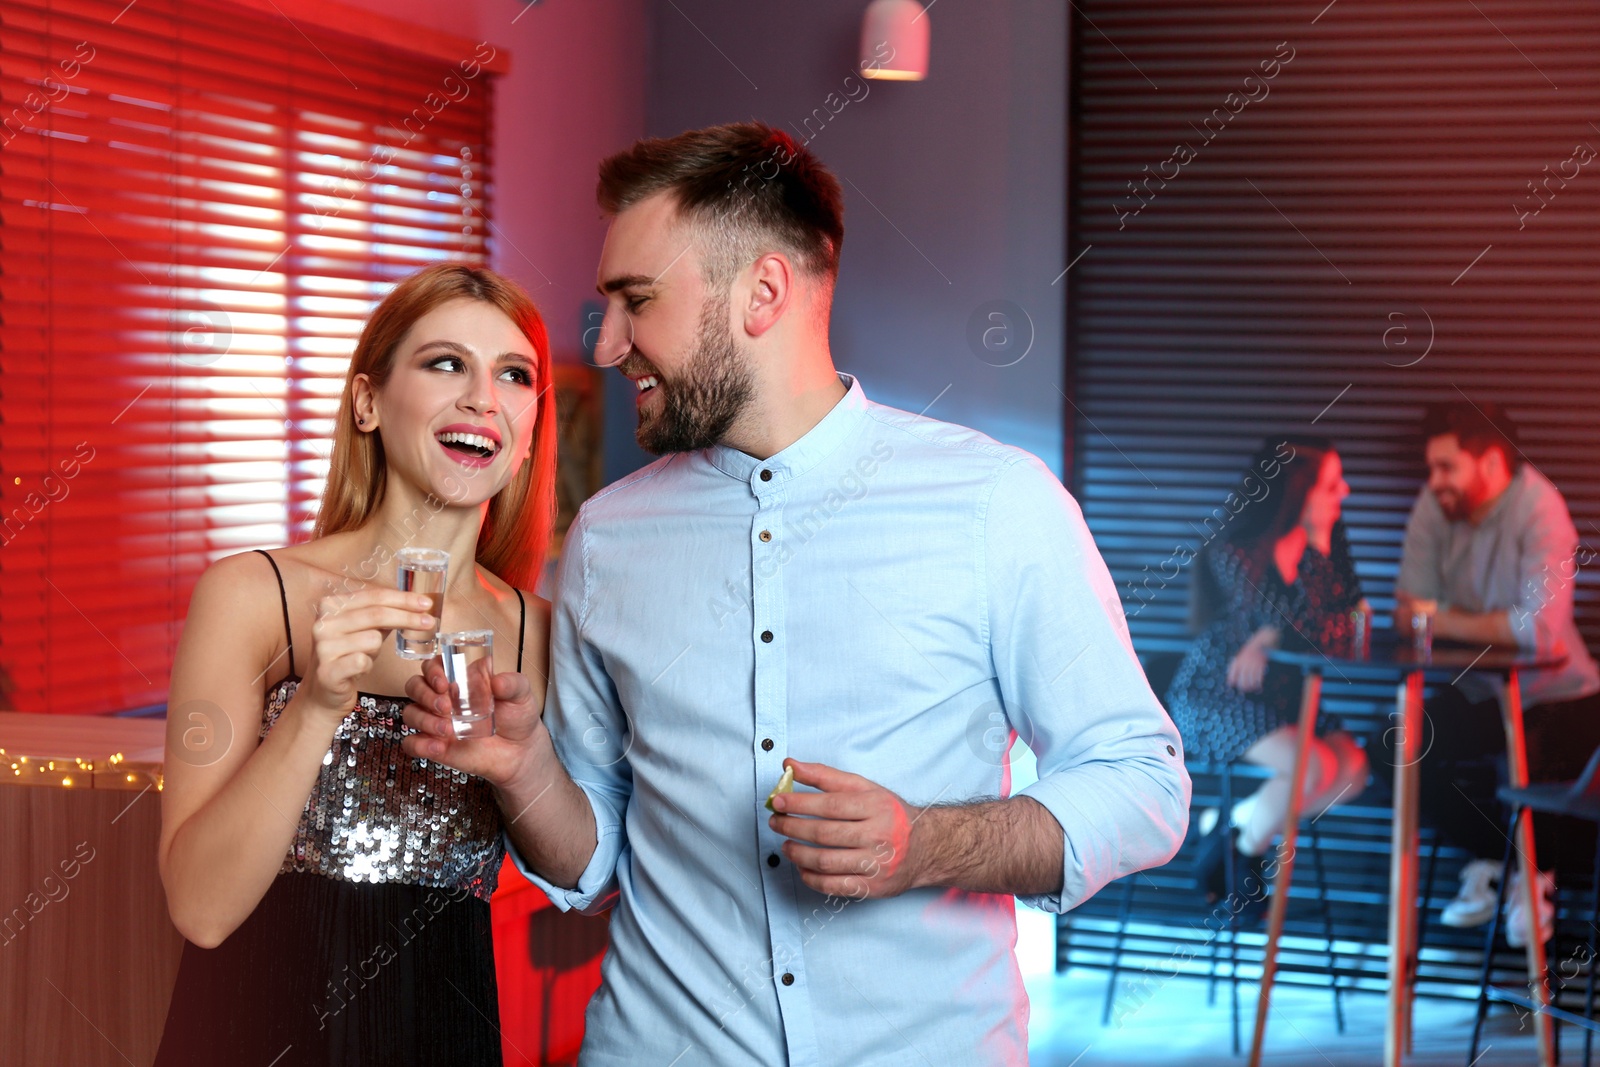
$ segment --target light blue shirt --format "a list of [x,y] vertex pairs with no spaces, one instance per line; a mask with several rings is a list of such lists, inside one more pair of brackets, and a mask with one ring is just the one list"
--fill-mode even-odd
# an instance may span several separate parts
[[560,889],[512,859],[561,909],[614,910],[600,988],[588,1008],[582,1067],[747,1064],[806,1066],[1025,1064],[1028,1006],[1017,963],[1014,897],[929,887],[888,899],[827,898],[802,884],[762,803],[791,755],[865,776],[919,806],[1009,795],[1008,745],[1017,735],[1037,754],[1040,780],[1024,790],[1059,821],[1065,843],[1062,891],[1028,901],[1053,912],[1074,907],[1114,878],[1168,861],[1184,837],[1190,791],[1178,735],[1138,666],[1114,585],[1070,494],[1037,458],[967,429],[870,403],[851,377],[847,394],[809,433],[765,462],[725,446],[665,457],[591,498],[568,532],[558,579],[546,719],[559,757],[594,807],[599,843],[575,890]]

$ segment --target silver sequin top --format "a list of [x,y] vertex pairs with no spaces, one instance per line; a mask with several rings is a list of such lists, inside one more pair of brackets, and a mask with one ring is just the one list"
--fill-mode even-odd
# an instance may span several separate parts
[[[388,882],[468,890],[487,901],[496,887],[503,850],[501,841],[502,819],[487,781],[427,760],[412,758],[401,749],[401,739],[414,731],[403,723],[404,699],[362,693],[355,708],[338,727],[279,873],[309,872],[344,881],[367,883]],[[291,674],[270,690],[259,736],[264,739],[296,691],[300,680]]]

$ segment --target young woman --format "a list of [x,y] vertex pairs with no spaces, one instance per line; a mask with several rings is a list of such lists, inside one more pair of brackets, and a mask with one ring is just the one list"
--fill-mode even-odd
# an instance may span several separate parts
[[[1236,852],[1259,880],[1265,852],[1286,823],[1295,753],[1301,675],[1297,669],[1268,664],[1267,651],[1275,647],[1332,649],[1349,640],[1350,612],[1363,602],[1340,515],[1341,501],[1349,494],[1339,455],[1325,438],[1265,442],[1249,466],[1237,496],[1244,506],[1200,553],[1192,590],[1195,622],[1203,627],[1173,678],[1166,703],[1191,757],[1220,762],[1241,759],[1272,769],[1274,776],[1208,831],[1197,861],[1197,879],[1212,902],[1223,894],[1225,864]],[[1353,800],[1368,779],[1365,752],[1345,733],[1331,732],[1312,741],[1303,812],[1313,817],[1337,802]],[[1265,900],[1265,880],[1260,881],[1255,903]]]
[[172,672],[159,862],[173,922],[187,940],[156,1064],[501,1064],[489,906],[503,852],[500,816],[490,782],[403,753],[405,682],[420,666],[395,655],[393,630],[432,627],[420,595],[397,590],[395,552],[402,547],[434,547],[450,554],[442,629],[493,629],[495,671],[546,674],[548,604],[532,595],[553,524],[556,426],[548,338],[537,309],[515,284],[485,269],[435,265],[403,280],[380,304],[360,336],[346,376],[321,511],[310,541],[280,549],[239,553],[212,564],[196,585]]

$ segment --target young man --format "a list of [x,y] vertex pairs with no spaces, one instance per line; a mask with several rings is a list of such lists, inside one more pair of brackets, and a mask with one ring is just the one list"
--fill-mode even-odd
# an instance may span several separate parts
[[[567,536],[561,562],[545,727],[524,684],[496,713],[525,744],[514,766],[494,766],[514,861],[564,909],[615,909],[602,983],[587,1012],[585,1064],[1025,1064],[1027,1001],[1014,956],[1014,895],[1056,912],[1075,906],[1114,878],[1168,861],[1184,838],[1190,789],[1177,734],[1136,662],[1115,588],[1072,499],[1039,459],[970,430],[880,406],[832,365],[827,326],[843,231],[838,181],[785,134],[751,122],[644,141],[601,164],[599,203],[612,218],[597,278],[609,305],[596,357],[637,384],[640,444],[663,457],[587,501]],[[1037,752],[1041,780],[1013,797],[999,731]],[[470,745],[426,739],[416,753],[474,770]],[[800,788],[763,803],[788,768]]]
[[[1567,656],[1563,667],[1522,673],[1530,781],[1576,778],[1600,739],[1600,673],[1585,647],[1573,618],[1573,586],[1577,569],[1593,555],[1583,550],[1561,492],[1522,456],[1513,422],[1495,405],[1462,401],[1431,406],[1423,423],[1429,479],[1409,515],[1397,588],[1396,626],[1409,633],[1415,614],[1432,614],[1435,638],[1509,647]],[[1445,924],[1460,927],[1478,925],[1492,918],[1505,839],[1506,820],[1490,790],[1474,789],[1460,774],[1462,761],[1505,755],[1499,693],[1471,674],[1428,704],[1432,741],[1424,758],[1421,793],[1441,832],[1478,857],[1463,868],[1460,893],[1442,913]],[[1535,855],[1544,867],[1553,867],[1568,845],[1558,820],[1538,819]],[[1525,942],[1530,927],[1518,893],[1509,896],[1507,938],[1517,946]],[[1548,939],[1554,906],[1540,915],[1540,937]],[[1456,760],[1456,775],[1444,775],[1438,764]],[[1540,873],[1548,896],[1554,897],[1553,876]]]

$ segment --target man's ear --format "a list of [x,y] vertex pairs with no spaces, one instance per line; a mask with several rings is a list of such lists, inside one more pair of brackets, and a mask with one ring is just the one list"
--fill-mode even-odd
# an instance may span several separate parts
[[1509,452],[1504,448],[1496,446],[1491,446],[1484,452],[1484,473],[1494,473],[1509,478],[1512,472],[1513,466]]
[[771,252],[759,258],[747,271],[747,284],[740,287],[745,297],[740,310],[745,331],[750,337],[760,337],[777,324],[797,297],[794,287],[795,276],[792,265],[786,256],[778,252]]

